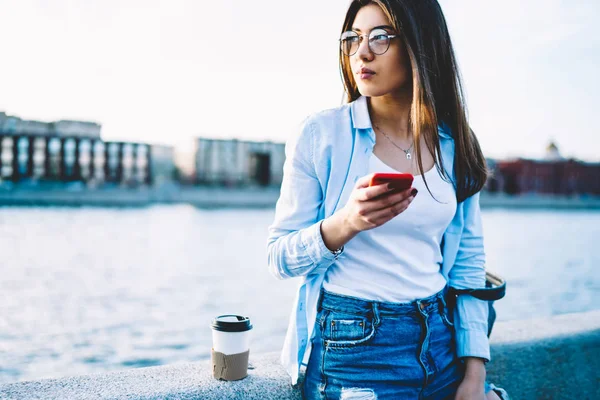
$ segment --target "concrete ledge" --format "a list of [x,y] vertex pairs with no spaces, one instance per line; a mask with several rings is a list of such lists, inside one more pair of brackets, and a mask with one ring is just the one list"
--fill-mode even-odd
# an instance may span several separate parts
[[513,399],[555,399],[559,400],[582,399],[600,399],[600,311],[592,311],[584,313],[568,314],[531,320],[503,322],[494,327],[491,340],[491,361],[488,370],[488,381],[493,382],[506,389]]
[[249,376],[242,380],[233,382],[218,381],[213,378],[209,359],[204,362],[174,364],[166,366],[134,369],[117,372],[66,378],[17,383],[0,386],[0,399],[70,399],[226,399],[301,399],[300,394],[292,389],[286,374],[278,362],[279,353],[269,353],[256,356],[250,355],[250,363],[253,368],[249,370]]
[[[600,310],[577,314],[570,314],[532,320],[500,322],[495,326],[492,338],[492,361],[488,367],[489,380],[507,389],[513,399],[600,399]],[[246,379],[236,382],[220,382],[212,378],[209,361],[129,370],[111,373],[0,385],[0,399],[7,399],[275,399],[279,400],[300,399],[299,391],[291,387],[287,376],[278,362],[278,352],[250,356],[252,368]]]

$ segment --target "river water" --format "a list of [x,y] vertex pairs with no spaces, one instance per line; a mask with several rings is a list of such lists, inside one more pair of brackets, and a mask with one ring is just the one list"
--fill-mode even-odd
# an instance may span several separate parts
[[[254,324],[252,347],[253,353],[280,350],[297,284],[296,280],[279,281],[269,275],[266,266],[266,234],[275,210],[202,210],[187,206],[158,206],[140,209],[0,208],[0,383],[83,374],[207,359],[210,355],[211,339],[209,322],[215,315],[237,313],[249,316]],[[483,211],[483,217],[488,268],[504,276],[508,282],[507,297],[495,304],[499,320],[511,320],[590,310],[600,308],[600,212],[578,211],[522,211],[493,209]]]

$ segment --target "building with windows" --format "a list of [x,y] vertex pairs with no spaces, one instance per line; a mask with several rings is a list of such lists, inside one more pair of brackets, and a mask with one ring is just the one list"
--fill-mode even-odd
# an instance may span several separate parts
[[47,122],[26,120],[0,112],[0,181],[9,181],[15,183],[31,182],[38,183],[82,182],[91,186],[107,184],[128,185],[148,184],[152,182],[150,145],[144,143],[112,142],[103,141],[100,136],[101,125],[94,122],[65,120]]
[[569,195],[600,196],[600,163],[591,163],[562,157],[556,143],[550,143],[546,149],[546,153],[543,159],[537,160],[520,158],[512,160],[491,160],[487,162],[492,174],[486,185],[486,190],[492,193],[496,192],[512,194]]
[[194,179],[196,183],[205,185],[244,186],[250,185],[267,186],[277,186],[281,184],[283,176],[283,166],[285,159],[285,144],[281,143],[218,139],[199,138],[195,140],[194,165]]

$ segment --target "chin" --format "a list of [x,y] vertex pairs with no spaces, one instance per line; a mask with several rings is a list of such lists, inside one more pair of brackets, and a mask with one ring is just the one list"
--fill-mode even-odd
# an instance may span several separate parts
[[388,88],[377,87],[377,85],[372,85],[358,84],[357,86],[358,90],[362,96],[369,97],[377,97],[385,95],[392,92],[392,90]]

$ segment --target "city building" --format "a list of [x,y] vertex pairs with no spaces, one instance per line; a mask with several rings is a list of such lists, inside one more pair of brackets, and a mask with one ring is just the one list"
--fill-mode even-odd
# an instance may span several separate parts
[[84,137],[92,139],[100,139],[101,125],[94,122],[66,120],[62,120],[50,122],[45,122],[33,120],[25,120],[15,116],[8,115],[4,112],[0,112],[0,133],[4,135],[29,135],[51,137],[49,136],[62,137]]
[[555,142],[550,142],[546,148],[546,151],[544,159],[547,160],[551,161],[555,161],[564,160],[564,159],[561,154],[558,147]]
[[512,160],[498,160],[487,163],[492,173],[485,189],[490,192],[499,192],[512,195],[517,194],[564,195],[600,196],[600,163],[594,163],[584,162],[573,159],[566,159],[561,156],[558,147],[555,143],[550,143],[547,149],[545,159],[537,160],[520,158]]
[[247,185],[270,186],[277,186],[281,184],[283,176],[283,166],[285,158],[285,144],[281,143],[215,139],[203,138],[197,138],[195,142],[194,175],[196,183],[206,185],[214,184],[228,186],[243,186]]
[[7,181],[14,183],[57,183],[82,182],[92,187],[105,184],[132,185],[149,184],[152,180],[150,168],[150,152],[148,143],[106,142],[100,138],[101,125],[94,122],[64,120],[48,122],[26,120],[0,112],[0,182]]

